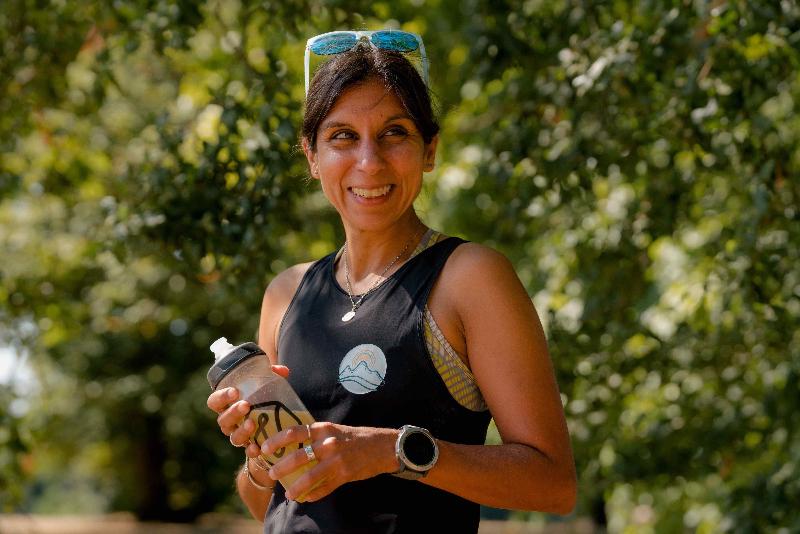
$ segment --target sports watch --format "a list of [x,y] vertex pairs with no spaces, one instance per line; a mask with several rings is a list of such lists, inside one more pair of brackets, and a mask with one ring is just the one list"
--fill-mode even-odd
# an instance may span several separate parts
[[425,476],[436,463],[439,453],[438,446],[433,436],[427,429],[410,425],[404,425],[401,429],[395,445],[395,451],[400,467],[393,475],[404,479],[415,480]]

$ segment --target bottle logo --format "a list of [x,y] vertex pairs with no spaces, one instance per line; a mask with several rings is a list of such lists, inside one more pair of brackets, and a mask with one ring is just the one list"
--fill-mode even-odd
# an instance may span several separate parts
[[362,344],[353,348],[345,355],[340,364],[338,380],[341,385],[350,392],[356,394],[364,394],[377,390],[383,383],[387,369],[387,363],[385,355],[378,346],[371,344]]
[[[256,429],[253,436],[254,440],[259,446],[271,436],[290,426],[300,425],[304,424],[300,417],[285,405],[278,401],[269,401],[253,405],[248,417],[254,420],[256,424]],[[282,458],[287,451],[285,447],[275,451],[271,457],[262,455],[260,456],[270,465],[274,465],[278,460]],[[302,448],[303,444],[301,442],[296,448]]]

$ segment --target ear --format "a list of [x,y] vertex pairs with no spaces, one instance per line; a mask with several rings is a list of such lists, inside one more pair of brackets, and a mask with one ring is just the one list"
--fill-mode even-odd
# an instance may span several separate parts
[[431,142],[426,145],[424,151],[424,171],[429,172],[434,169],[435,163],[436,149],[438,144],[439,138],[438,134],[432,138]]
[[301,142],[303,151],[307,159],[312,177],[315,179],[319,179],[319,169],[317,159],[317,155],[316,151],[311,148],[309,140],[307,138],[303,137]]

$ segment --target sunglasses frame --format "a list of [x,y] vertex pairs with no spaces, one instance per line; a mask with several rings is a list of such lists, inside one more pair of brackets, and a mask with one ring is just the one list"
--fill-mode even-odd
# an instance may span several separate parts
[[345,30],[338,30],[317,35],[308,39],[305,48],[304,61],[305,95],[307,96],[309,88],[310,78],[310,62],[311,46],[322,38],[336,34],[346,34],[355,35],[356,40],[352,47],[340,53],[352,50],[364,37],[371,47],[392,51],[403,52],[401,51],[378,47],[372,40],[372,35],[378,33],[390,33],[394,32],[409,35],[415,38],[421,58],[423,73],[423,79],[426,86],[429,86],[428,67],[428,61],[422,37],[417,34],[400,30],[382,29],[384,30],[367,31]]

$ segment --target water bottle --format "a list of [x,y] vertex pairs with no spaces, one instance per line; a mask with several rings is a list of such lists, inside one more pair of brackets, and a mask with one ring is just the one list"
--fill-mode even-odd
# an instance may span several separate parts
[[[223,337],[216,340],[210,347],[215,356],[215,364],[208,370],[207,378],[212,390],[234,386],[239,392],[239,399],[247,401],[252,408],[246,416],[254,421],[256,429],[251,439],[260,446],[267,439],[283,429],[296,425],[309,425],[315,421],[288,382],[281,376],[272,371],[270,361],[263,350],[251,341],[236,346],[232,345]],[[307,441],[295,447],[288,447],[277,450],[271,455],[261,455],[262,459],[270,466],[292,451],[311,442]],[[279,480],[286,489],[302,474],[318,462],[314,460]],[[302,502],[304,494],[296,499]]]

